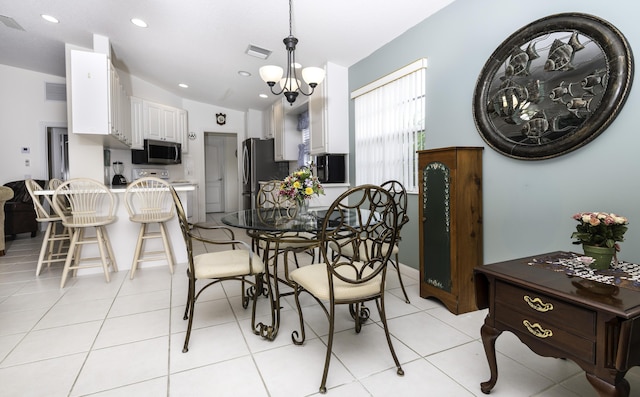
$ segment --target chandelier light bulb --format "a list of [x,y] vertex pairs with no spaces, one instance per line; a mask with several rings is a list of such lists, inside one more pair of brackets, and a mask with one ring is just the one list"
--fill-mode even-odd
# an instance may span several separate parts
[[310,86],[314,88],[324,80],[325,76],[325,70],[321,68],[317,67],[307,67],[302,70],[302,76],[304,81]]
[[272,86],[277,82],[281,80],[284,72],[283,68],[273,65],[268,65],[260,68],[259,73],[263,81]]

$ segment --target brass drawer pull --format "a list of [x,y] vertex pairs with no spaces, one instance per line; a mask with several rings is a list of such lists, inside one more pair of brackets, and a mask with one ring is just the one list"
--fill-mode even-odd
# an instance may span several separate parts
[[552,303],[543,303],[541,299],[537,297],[535,298],[531,298],[530,296],[526,295],[523,298],[526,303],[532,308],[537,311],[541,312],[545,312],[550,311],[554,308]]
[[527,329],[530,333],[539,338],[546,338],[552,336],[553,336],[553,332],[549,329],[543,329],[539,323],[537,323],[531,324],[527,319],[523,320],[523,324]]

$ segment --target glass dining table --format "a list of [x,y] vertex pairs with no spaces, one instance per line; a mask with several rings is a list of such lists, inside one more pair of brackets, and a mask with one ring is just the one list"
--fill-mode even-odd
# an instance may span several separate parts
[[[326,208],[311,209],[304,215],[285,208],[262,208],[239,211],[227,214],[221,220],[225,225],[245,229],[252,240],[252,246],[254,250],[262,252],[262,257],[265,264],[265,283],[272,293],[264,290],[251,292],[262,294],[270,298],[271,312],[271,324],[257,323],[255,332],[268,340],[274,340],[278,333],[280,322],[280,298],[292,294],[292,292],[280,293],[280,283],[292,287],[288,279],[289,264],[288,259],[289,254],[295,254],[305,251],[312,251],[314,256],[316,250],[321,246],[322,242],[319,237],[327,212]],[[279,269],[279,257],[283,254],[283,269]],[[327,227],[332,227],[331,219]]]

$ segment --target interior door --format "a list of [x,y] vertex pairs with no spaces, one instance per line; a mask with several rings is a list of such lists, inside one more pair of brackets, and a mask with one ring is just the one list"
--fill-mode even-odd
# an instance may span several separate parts
[[65,180],[69,179],[69,171],[68,166],[69,162],[68,151],[68,139],[67,128],[49,127],[47,129],[49,172],[49,179],[54,178]]
[[225,212],[224,197],[224,138],[219,136],[206,136],[205,141],[205,150],[206,172],[205,182],[206,188],[205,192],[206,206],[206,212]]

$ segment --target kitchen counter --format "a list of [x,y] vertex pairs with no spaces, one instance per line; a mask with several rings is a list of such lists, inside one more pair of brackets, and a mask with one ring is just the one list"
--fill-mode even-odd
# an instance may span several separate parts
[[[117,203],[116,215],[118,219],[115,223],[107,226],[107,232],[113,248],[116,261],[119,271],[126,271],[131,268],[136,244],[140,228],[140,224],[129,221],[129,215],[123,201],[126,186],[114,186],[109,190],[116,195]],[[167,229],[176,265],[185,264],[188,260],[184,240],[176,217],[175,217],[167,222]],[[180,198],[185,211],[188,211],[187,193],[195,190],[195,184],[182,185],[173,186]],[[167,274],[169,270],[165,260],[139,262],[136,277],[144,277],[144,268],[156,266],[167,266]],[[160,239],[152,239],[145,242],[145,251],[155,251],[162,250],[162,245]],[[104,272],[100,266],[94,268],[77,270],[79,275]],[[93,246],[82,248],[87,250],[86,256],[98,255],[97,247]],[[53,189],[34,192],[38,195],[53,195]],[[157,225],[153,225],[152,230],[157,229]],[[96,252],[91,253],[93,248]]]

